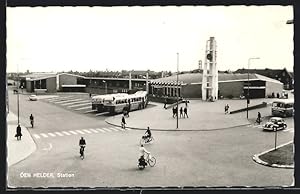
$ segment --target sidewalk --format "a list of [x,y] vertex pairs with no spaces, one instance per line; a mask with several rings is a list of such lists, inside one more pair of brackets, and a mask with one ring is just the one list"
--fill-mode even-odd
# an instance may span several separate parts
[[15,136],[16,132],[17,122],[17,116],[10,112],[7,117],[7,161],[8,167],[19,162],[27,157],[31,154],[36,150],[36,145],[26,127],[22,126],[22,124],[21,123],[22,133],[22,139],[18,141],[17,141]]
[[[250,120],[255,120],[258,111],[260,111],[263,116],[269,115],[271,112],[270,106],[264,108],[252,110],[249,111],[249,121],[246,117],[246,112],[244,112],[233,114],[224,114],[224,106],[228,103],[230,107],[229,111],[247,107],[246,106],[246,100],[219,100],[215,102],[207,102],[200,100],[189,100],[188,107],[188,114],[189,118],[178,118],[178,129],[176,129],[176,118],[172,118],[172,109],[163,109],[164,104],[160,103],[150,102],[148,108],[142,110],[130,112],[130,117],[125,117],[126,121],[126,127],[134,129],[142,129],[144,130],[149,126],[151,130],[174,131],[178,130],[191,131],[199,130],[205,131],[223,129],[239,126],[245,126],[251,124]],[[106,118],[106,122],[112,125],[119,126],[121,125],[121,120],[122,114],[121,114]],[[268,102],[270,99],[256,99],[251,101],[250,107],[264,102]],[[184,108],[186,104],[181,104],[178,106]]]

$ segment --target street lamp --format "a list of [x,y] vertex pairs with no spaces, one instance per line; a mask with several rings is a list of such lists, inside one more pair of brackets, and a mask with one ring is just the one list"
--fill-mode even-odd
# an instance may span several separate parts
[[177,93],[176,91],[177,97],[177,113],[176,111],[177,123],[176,127],[178,130],[178,102],[179,94],[178,85],[178,81],[179,67],[179,53],[177,53]]
[[105,94],[107,94],[107,82],[105,80],[101,81],[105,84]]
[[248,61],[248,82],[247,86],[248,84],[247,98],[246,97],[247,101],[247,120],[248,118],[248,106],[250,102],[249,87],[250,83],[249,82],[249,73],[250,65],[250,61],[256,59],[261,59],[258,57],[251,57],[253,58],[249,58]]

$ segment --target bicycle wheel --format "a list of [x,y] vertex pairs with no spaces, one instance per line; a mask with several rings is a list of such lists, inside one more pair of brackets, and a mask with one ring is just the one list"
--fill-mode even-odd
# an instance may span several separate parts
[[156,164],[156,160],[153,156],[152,158],[148,160],[149,165],[152,167]]
[[154,137],[151,137],[150,141],[148,142],[154,142]]

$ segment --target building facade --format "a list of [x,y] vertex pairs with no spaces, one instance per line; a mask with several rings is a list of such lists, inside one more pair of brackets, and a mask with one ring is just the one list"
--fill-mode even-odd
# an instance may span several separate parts
[[[281,94],[283,89],[283,84],[276,80],[263,76],[256,74],[249,74],[249,81],[248,78],[248,74],[222,73],[218,73],[218,97],[231,98],[238,98],[242,96],[246,97],[249,93],[249,98],[264,98],[277,93]],[[150,95],[158,97],[176,97],[178,92],[180,97],[187,98],[202,98],[202,84],[201,82],[203,74],[199,73],[190,73],[186,74],[180,74],[178,85],[176,81],[176,76],[158,79],[151,81],[149,91]]]
[[284,85],[284,89],[289,90],[294,89],[294,74],[290,72],[288,72],[285,68],[283,69],[271,69],[265,68],[267,69],[239,69],[234,73],[253,73],[262,75],[279,81],[283,83]]

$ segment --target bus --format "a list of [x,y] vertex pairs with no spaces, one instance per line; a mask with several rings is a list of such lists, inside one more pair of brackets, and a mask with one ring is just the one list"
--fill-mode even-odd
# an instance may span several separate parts
[[124,113],[122,112],[136,110],[142,109],[147,107],[148,101],[148,96],[147,98],[148,93],[145,91],[137,91],[137,92],[133,94],[129,94],[123,93],[105,95],[101,95],[93,97],[92,102],[92,109],[97,109],[98,112],[108,112],[111,114]]
[[129,94],[124,96],[110,96],[110,98],[105,98],[103,106],[105,108],[103,108],[105,112],[109,112],[110,114],[114,114],[126,112],[130,111],[143,109],[147,107],[148,101],[147,92],[145,91],[137,91],[137,92],[133,94]]
[[271,111],[272,109],[272,115],[275,116],[286,117],[290,116],[294,116],[294,99],[280,99],[273,101]]
[[102,112],[104,111],[103,107],[104,109],[104,103],[105,99],[112,99],[114,97],[124,96],[128,96],[128,94],[126,93],[118,93],[114,94],[110,94],[102,95],[93,96],[92,99],[92,110],[97,110],[97,112]]

